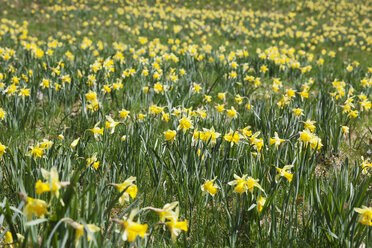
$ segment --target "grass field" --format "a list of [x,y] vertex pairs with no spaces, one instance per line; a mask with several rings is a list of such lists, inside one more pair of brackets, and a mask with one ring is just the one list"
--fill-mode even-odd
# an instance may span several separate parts
[[347,0],[206,1],[42,0],[38,1],[1,0],[0,16],[0,247],[372,247],[372,39],[372,1]]

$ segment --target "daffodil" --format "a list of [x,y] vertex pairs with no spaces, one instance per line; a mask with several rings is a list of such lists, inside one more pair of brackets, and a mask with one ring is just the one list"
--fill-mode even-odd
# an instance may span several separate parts
[[221,92],[219,93],[218,94],[218,98],[223,101],[227,100],[226,99],[226,92]]
[[175,139],[177,132],[174,130],[169,130],[168,128],[168,130],[164,132],[164,136],[167,141],[169,141],[173,142]]
[[370,159],[366,159],[366,161],[362,155],[361,159],[362,157],[362,164],[360,165],[362,169],[362,174],[365,175],[369,174],[369,170],[372,170],[372,161],[371,163]]
[[203,128],[203,138],[200,138],[203,140],[207,142],[210,142],[211,145],[215,144],[217,139],[218,138],[220,137],[220,133],[216,132],[215,131],[213,127],[210,129]]
[[219,187],[214,183],[217,178],[216,176],[214,179],[210,180],[205,180],[205,182],[201,187],[201,191],[202,189],[203,194],[207,194],[208,193],[213,196],[216,194]]
[[188,117],[183,117],[183,118],[179,120],[179,124],[177,128],[177,130],[181,130],[182,129],[184,133],[189,129],[192,129],[193,128],[193,124],[190,118]]
[[305,114],[303,114],[303,109],[297,108],[293,108],[295,109],[292,109],[293,114],[298,117]]
[[8,147],[4,145],[0,142],[0,158],[2,158],[4,153],[5,153],[5,151]]
[[120,110],[119,114],[121,118],[127,118],[130,113],[131,112],[125,109],[121,109],[123,110]]
[[44,153],[43,149],[39,147],[41,146],[38,145],[33,147],[31,145],[30,150],[28,154],[32,156],[34,157],[32,158],[35,158],[42,157]]
[[234,119],[237,118],[237,112],[234,107],[231,107],[231,109],[227,110],[227,115],[232,118]]
[[253,134],[249,139],[250,144],[254,146],[257,150],[259,152],[260,152],[263,146],[264,145],[263,140],[261,137],[260,139],[256,138],[260,135],[260,132],[257,132]]
[[43,215],[47,213],[47,208],[48,204],[44,201],[39,199],[35,199],[22,194],[21,196],[26,203],[26,207],[25,205],[23,212],[27,217],[29,221],[31,219],[33,215],[35,215],[39,218],[45,216]]
[[128,218],[123,217],[123,220],[113,220],[118,223],[122,226],[123,231],[122,234],[122,239],[125,241],[133,242],[136,238],[138,236],[145,238],[146,233],[148,228],[148,224],[141,224],[138,222],[133,221],[134,217],[138,213],[138,209],[133,209],[135,210],[132,210]]
[[240,136],[238,132],[234,131],[231,128],[229,132],[230,133],[228,133],[224,135],[224,139],[228,142],[230,142],[232,144],[238,144],[240,139]]
[[219,104],[214,107],[216,108],[218,112],[222,113],[225,109],[224,108],[224,104]]
[[92,157],[86,159],[87,163],[87,167],[88,167],[92,166],[96,171],[98,168],[100,163],[97,159],[97,153],[94,153],[92,156]]
[[92,91],[90,91],[86,94],[85,94],[87,102],[88,101],[93,102],[97,101],[97,93]]
[[118,184],[111,184],[109,185],[115,186],[117,190],[121,193],[124,191],[124,192],[120,198],[119,197],[119,202],[120,204],[124,204],[124,202],[128,202],[129,200],[129,196],[133,199],[136,197],[137,193],[137,186],[133,183],[136,179],[136,177],[130,177],[123,182],[124,183]]
[[161,209],[151,207],[147,207],[142,210],[151,210],[156,212],[159,216],[159,221],[161,222],[165,222],[167,218],[168,219],[173,218],[178,216],[179,210],[179,205],[178,207],[179,202],[178,201],[174,202],[165,204],[163,208]]
[[274,143],[276,149],[277,148],[278,148],[279,145],[285,141],[285,140],[278,137],[278,133],[276,131],[274,134],[274,138],[270,138],[270,145],[273,145]]
[[275,181],[278,182],[280,178],[280,177],[284,177],[290,182],[292,181],[293,175],[294,174],[289,173],[288,170],[289,170],[294,167],[292,166],[294,165],[287,165],[282,168],[276,167],[276,169],[278,172],[278,173],[275,178]]
[[0,108],[0,120],[4,120],[7,114],[7,112],[2,108]]
[[201,85],[196,83],[194,83],[193,86],[192,91],[195,93],[199,93],[201,89]]
[[342,134],[343,134],[347,135],[349,132],[349,127],[345,126],[342,126],[341,128]]
[[314,135],[308,130],[306,129],[298,134],[300,134],[300,140],[306,143],[311,141],[314,137]]
[[235,174],[234,175],[235,180],[228,182],[228,185],[234,186],[235,185],[234,191],[240,194],[241,194],[247,191],[248,189],[246,179],[247,175],[242,175],[244,176],[240,177]]
[[71,148],[75,148],[77,145],[80,139],[81,138],[78,138],[74,140],[70,145]]
[[264,192],[264,190],[258,182],[260,181],[257,179],[251,178],[253,177],[248,177],[246,181],[247,186],[249,191],[252,193],[253,193],[254,187],[256,187],[260,190]]
[[309,129],[306,129],[298,134],[300,134],[299,140],[303,142],[305,145],[306,147],[309,142],[312,149],[313,149],[317,148],[318,150],[322,148],[323,145],[321,139],[317,136],[315,134],[311,133]]
[[361,224],[369,226],[372,226],[372,207],[370,207],[362,206],[362,208],[354,208],[354,211],[360,214],[359,220]]
[[[11,247],[16,248],[14,247],[19,247],[19,243],[15,243],[15,241],[14,240],[11,232],[7,231],[5,234],[5,239],[4,241],[5,247]],[[24,240],[24,236],[18,233],[16,233],[17,237],[18,240],[22,243]]]
[[52,146],[53,142],[47,139],[43,139],[43,143],[42,141],[39,146],[40,146],[41,149],[48,149]]
[[94,128],[88,130],[91,131],[94,135],[95,139],[98,139],[99,137],[99,135],[103,135],[103,128],[99,128],[98,125],[99,127],[100,122],[99,122],[95,124]]
[[170,221],[166,222],[166,223],[171,233],[171,238],[173,242],[175,242],[177,237],[181,232],[182,231],[186,231],[187,233],[188,229],[187,224],[187,220],[181,221],[178,220],[178,217],[173,217],[168,219]]
[[110,131],[111,129],[110,134],[113,134],[115,131],[115,127],[121,122],[118,122],[114,121],[112,117],[110,116],[106,116],[107,122],[106,120],[105,127],[108,131],[110,128]]
[[239,130],[241,134],[242,134],[245,139],[249,138],[252,134],[252,131],[249,129],[252,127],[248,126],[247,127],[243,127],[245,128]]
[[[67,219],[64,221],[66,222],[72,226],[75,230],[75,247],[77,247],[79,246],[79,242],[81,237],[84,237],[84,225],[78,223],[74,221]],[[86,228],[90,231],[88,232],[94,233],[100,231],[100,228],[97,226],[93,224],[86,224]],[[91,237],[89,233],[87,238],[88,242],[91,240]]]
[[313,124],[317,123],[315,121],[307,120],[305,123],[304,121],[305,129],[311,130],[309,131],[313,132],[316,128],[317,127]]
[[168,122],[170,118],[169,113],[163,113],[162,117],[162,121],[163,119],[164,121]]
[[259,212],[261,212],[263,208],[264,204],[265,206],[266,199],[267,198],[265,198],[261,196],[260,196],[258,200],[257,201],[257,208]]

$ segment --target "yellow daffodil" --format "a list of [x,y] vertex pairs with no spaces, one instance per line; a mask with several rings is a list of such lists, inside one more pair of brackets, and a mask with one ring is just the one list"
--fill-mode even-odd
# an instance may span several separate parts
[[284,177],[290,182],[292,181],[293,175],[294,174],[289,173],[288,170],[289,170],[294,167],[292,166],[294,165],[287,165],[282,168],[276,167],[276,169],[278,172],[278,173],[275,178],[275,181],[278,182],[280,178],[280,177]]
[[115,131],[115,127],[121,122],[118,122],[114,121],[112,117],[110,116],[106,116],[107,122],[106,120],[105,127],[107,130],[111,130],[110,133],[111,134],[113,134]]
[[88,167],[92,166],[96,171],[98,168],[100,163],[97,159],[97,153],[94,153],[92,156],[92,157],[86,159],[87,163],[87,167]]
[[177,128],[177,130],[181,130],[182,129],[184,133],[189,129],[192,129],[193,128],[193,124],[190,118],[188,117],[183,117],[183,118],[179,120],[179,124]]
[[216,105],[215,108],[216,108],[218,112],[222,113],[225,109],[224,108],[224,104],[218,104],[220,105]]
[[210,180],[205,180],[205,182],[201,187],[201,189],[203,193],[203,195],[208,193],[213,196],[216,194],[219,187],[214,183],[217,178],[216,176],[214,179]]
[[286,140],[279,138],[277,132],[274,133],[274,138],[270,138],[270,145],[273,145],[274,143],[275,147],[275,148],[279,148],[277,147]]
[[43,149],[39,147],[41,146],[38,145],[34,147],[32,147],[31,145],[30,150],[28,154],[32,156],[34,157],[32,158],[35,158],[42,157],[44,153]]
[[342,126],[341,128],[342,134],[343,134],[347,135],[349,132],[349,127],[345,126]]
[[309,131],[313,132],[316,128],[317,127],[313,124],[317,123],[315,121],[307,120],[305,123],[304,121],[305,129],[311,130]]
[[0,108],[0,120],[4,120],[7,114],[7,112],[2,108]]
[[133,209],[135,210],[132,210],[129,216],[129,218],[123,218],[123,220],[113,220],[118,223],[122,226],[123,231],[122,234],[122,239],[125,241],[133,242],[136,238],[138,236],[145,238],[146,233],[148,228],[148,224],[141,224],[138,222],[133,221],[134,217],[138,213],[138,209]]
[[361,224],[369,226],[372,226],[372,207],[370,207],[362,206],[362,208],[354,208],[354,211],[360,214],[359,220]]
[[71,148],[75,148],[79,142],[80,138],[78,138],[74,140],[70,145]]
[[187,220],[181,221],[178,220],[178,217],[173,217],[168,219],[170,221],[166,222],[166,223],[171,233],[171,238],[173,242],[175,242],[177,237],[181,232],[182,231],[186,231],[187,233],[188,229],[187,224]]
[[[159,221],[161,222],[165,222],[167,218],[168,219],[176,217],[178,217],[179,209],[179,205],[178,207],[179,202],[178,201],[174,202],[165,204],[163,208],[161,209],[151,207],[147,207],[142,210],[151,210],[156,212],[159,216]],[[175,210],[175,211],[172,210],[176,209]]]
[[47,208],[48,204],[44,201],[42,200],[36,199],[23,195],[22,197],[25,202],[26,202],[26,206],[24,208],[24,214],[27,216],[28,220],[31,220],[32,216],[35,215],[39,218],[44,216],[45,213],[47,213]]
[[[67,219],[64,221],[66,222],[72,226],[75,230],[75,247],[77,247],[79,246],[79,242],[81,237],[84,237],[84,225],[78,223],[74,221]],[[93,224],[86,224],[86,226],[89,231],[89,232],[94,233],[100,231],[100,228],[97,226]],[[91,237],[89,233],[87,238],[88,242],[91,240]]]
[[261,196],[260,196],[258,200],[257,201],[257,208],[259,212],[261,212],[263,208],[264,204],[265,206],[266,199],[267,198],[265,198]]
[[220,136],[220,133],[216,132],[215,131],[213,127],[210,129],[203,128],[203,136],[201,138],[203,141],[210,142],[211,145],[214,145],[216,142],[217,138],[221,137]]
[[123,109],[119,111],[119,114],[121,118],[127,118],[130,113],[131,112],[125,109]]
[[237,118],[237,112],[234,107],[231,107],[231,109],[227,110],[227,115],[232,118],[234,119]]
[[256,187],[262,191],[264,192],[264,190],[258,182],[260,181],[257,179],[251,178],[253,177],[248,177],[246,181],[247,186],[249,191],[252,193],[253,193],[254,186],[255,187]]
[[240,136],[238,132],[234,131],[231,129],[230,128],[230,132],[224,135],[224,139],[228,142],[230,142],[232,144],[238,144],[240,139]]
[[237,186],[234,189],[234,191],[240,194],[241,194],[247,191],[248,189],[247,183],[246,180],[247,175],[242,175],[244,176],[240,177],[235,174],[234,175],[235,180],[228,182],[228,185],[234,186],[235,185]]
[[297,108],[293,108],[295,109],[292,109],[293,114],[297,117],[302,116],[300,115],[305,115],[303,113],[303,109]]
[[8,147],[4,145],[0,142],[0,158],[2,158],[4,153],[5,153],[5,151]]
[[369,170],[372,170],[372,162],[370,162],[370,159],[366,159],[365,161],[363,156],[361,157],[362,161],[362,164],[360,165],[362,169],[362,174],[365,175],[369,174]]
[[168,130],[164,132],[164,136],[167,141],[169,141],[173,142],[175,139],[177,132],[174,130],[169,130],[168,128]]
[[123,182],[124,183],[118,184],[111,184],[109,185],[115,186],[117,190],[121,193],[125,190],[125,191],[119,199],[119,203],[122,204],[124,204],[124,202],[128,202],[129,200],[129,196],[133,199],[136,197],[137,193],[137,186],[133,183],[136,179],[136,177],[130,177]]
[[103,135],[103,128],[99,128],[98,125],[99,127],[100,122],[99,122],[95,124],[94,128],[88,130],[94,134],[95,139],[98,139],[99,137],[99,135]]

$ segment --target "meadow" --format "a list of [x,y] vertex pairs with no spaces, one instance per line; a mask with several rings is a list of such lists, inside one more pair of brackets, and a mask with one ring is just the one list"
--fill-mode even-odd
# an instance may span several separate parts
[[0,247],[300,247],[372,247],[372,20],[372,2],[368,0],[311,0],[233,1],[211,0],[201,1],[52,0],[1,0],[0,16]]

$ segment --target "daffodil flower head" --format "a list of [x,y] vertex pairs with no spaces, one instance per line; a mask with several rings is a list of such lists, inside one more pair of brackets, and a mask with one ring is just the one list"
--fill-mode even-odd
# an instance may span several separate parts
[[38,218],[43,217],[46,212],[47,214],[47,208],[48,204],[44,201],[43,200],[35,199],[30,197],[26,197],[26,205],[24,209],[24,214],[27,216],[28,220],[31,220],[32,216],[35,214]]
[[179,120],[179,127],[178,125],[177,130],[181,130],[182,129],[184,133],[189,129],[192,129],[193,128],[193,124],[191,119],[188,117],[183,117],[183,118]]
[[187,224],[187,220],[181,221],[178,220],[178,218],[174,217],[167,219],[170,220],[166,222],[167,225],[171,233],[171,238],[173,242],[175,242],[177,238],[177,237],[182,231],[186,231],[187,233],[188,229]]
[[266,199],[267,198],[265,198],[261,196],[260,196],[257,202],[257,208],[259,212],[261,212],[263,208],[264,204],[265,206]]
[[227,110],[227,115],[232,118],[234,119],[237,118],[237,114],[238,114],[234,107],[231,107],[231,109]]
[[97,153],[94,153],[92,156],[92,157],[86,159],[87,163],[87,167],[88,167],[92,166],[96,171],[98,168],[100,163],[97,159]]
[[138,212],[138,209],[133,209],[130,214],[128,218],[124,218],[118,222],[121,224],[123,230],[122,235],[122,239],[125,241],[133,242],[137,236],[143,237],[144,239],[146,234],[148,226],[147,224],[141,224],[138,222],[133,221],[134,218]]
[[215,183],[215,182],[217,178],[216,176],[214,179],[210,180],[205,180],[205,182],[201,187],[201,191],[202,189],[203,195],[204,195],[208,193],[213,196],[217,193],[219,187]]
[[78,138],[74,140],[70,145],[71,148],[75,148],[79,142],[80,138]]
[[[78,223],[69,219],[65,219],[64,221],[71,225],[75,230],[75,247],[78,247],[79,245],[80,238],[85,236],[84,233],[84,225]],[[86,224],[86,228],[88,229],[90,233],[92,233],[100,231],[100,228],[97,226],[93,224]],[[89,233],[87,238],[88,242],[91,240],[91,237]]]
[[234,130],[230,129],[229,133],[225,134],[224,137],[224,138],[226,141],[231,143],[231,145],[236,144],[238,144],[240,139],[240,136],[238,132],[236,131],[232,131]]
[[179,202],[178,201],[174,202],[165,204],[163,208],[161,209],[154,208],[150,207],[145,208],[144,210],[148,209],[151,210],[155,211],[159,216],[159,221],[161,222],[165,222],[167,218],[168,219],[175,217],[178,217],[179,213]]
[[278,133],[276,131],[274,134],[274,138],[270,138],[270,145],[273,145],[274,143],[276,149],[277,148],[278,148],[280,144],[284,142],[285,140],[278,137]]
[[235,185],[237,186],[234,189],[234,191],[240,194],[241,194],[247,191],[248,189],[246,179],[247,175],[246,174],[241,177],[240,177],[235,174],[234,175],[235,180],[228,182],[228,185],[234,186]]
[[253,177],[248,177],[247,180],[246,184],[247,184],[248,189],[252,194],[253,192],[254,187],[256,187],[262,191],[264,192],[264,190],[258,182],[260,181],[257,179],[251,178]]
[[316,129],[316,126],[313,124],[317,123],[315,121],[307,120],[305,123],[304,121],[305,129],[311,130],[309,131],[312,132]]
[[287,171],[293,168],[293,165],[287,165],[282,168],[276,167],[276,169],[278,172],[278,173],[275,178],[275,181],[278,182],[280,178],[280,177],[284,177],[290,182],[292,181],[293,175],[294,174],[292,174]]
[[120,193],[124,191],[124,192],[120,198],[119,199],[119,203],[122,204],[129,201],[129,196],[133,199],[136,197],[137,193],[138,190],[136,185],[132,182],[136,181],[136,177],[131,176],[122,183],[120,184],[110,184],[112,185],[116,187],[116,188]]
[[33,157],[35,159],[39,157],[42,157],[44,153],[44,150],[38,145],[34,146],[35,147],[31,146],[30,145],[30,150],[27,155],[29,155]]
[[0,158],[2,158],[4,153],[6,152],[6,150],[8,147],[4,145],[0,142]]
[[[44,169],[41,169],[41,171],[43,178],[48,181],[47,182],[43,182],[40,180],[37,181],[35,185],[35,189],[37,194],[39,195],[45,192],[51,192],[54,197],[59,198],[59,190],[63,187],[67,186],[71,183],[67,182],[61,182],[60,183],[57,169],[53,166],[50,171],[50,172]],[[64,204],[61,198],[61,204],[64,205]]]
[[105,127],[108,130],[110,130],[110,134],[113,134],[115,131],[115,127],[120,123],[115,121],[114,121],[112,117],[110,116],[106,116],[107,122],[106,120]]
[[202,140],[206,142],[210,142],[211,145],[215,144],[217,139],[218,138],[220,137],[220,133],[216,132],[215,131],[213,126],[211,129],[209,129],[203,128],[203,138],[201,138]]
[[363,207],[361,208],[354,208],[354,211],[360,214],[359,220],[361,224],[368,226],[372,226],[372,207],[361,206]]
[[99,127],[100,122],[99,122],[95,124],[94,128],[88,130],[91,131],[94,135],[95,139],[98,140],[99,136],[99,135],[103,135],[103,128],[99,128],[98,125]]
[[168,141],[169,141],[173,142],[175,139],[177,132],[174,130],[172,130],[168,129],[168,130],[164,132],[164,138]]

